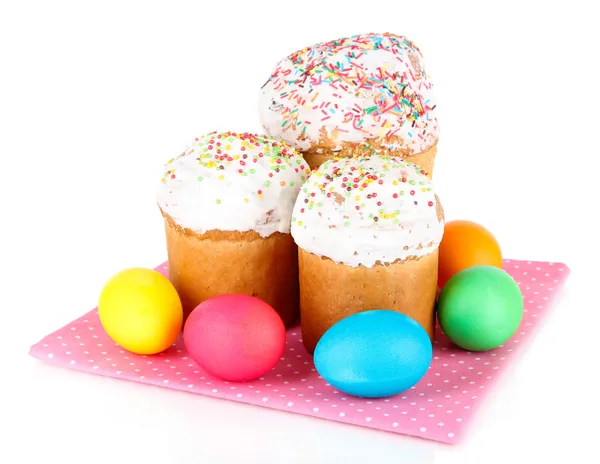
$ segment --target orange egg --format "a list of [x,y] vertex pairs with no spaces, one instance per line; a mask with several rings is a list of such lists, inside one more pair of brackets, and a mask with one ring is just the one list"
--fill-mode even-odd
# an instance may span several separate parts
[[478,265],[489,265],[502,268],[502,255],[500,247],[494,236],[484,227],[474,222],[465,220],[455,220],[445,223],[444,234],[439,249],[439,267],[438,284],[441,289],[453,275],[464,269]]

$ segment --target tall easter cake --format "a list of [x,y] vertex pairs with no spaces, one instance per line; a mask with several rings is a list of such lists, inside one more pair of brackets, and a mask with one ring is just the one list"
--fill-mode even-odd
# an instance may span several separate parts
[[296,322],[298,314],[298,275],[297,248],[289,232],[292,210],[300,187],[304,182],[309,169],[303,157],[287,145],[264,136],[245,133],[213,132],[196,139],[189,148],[166,164],[163,178],[157,193],[157,202],[164,218],[168,253],[169,277],[180,295],[186,317],[201,302],[216,295],[230,293],[242,293],[260,298],[272,306],[282,318],[287,327]]
[[301,189],[293,211],[291,232],[299,248],[300,302],[303,342],[311,353],[326,330],[344,317],[366,310],[375,309],[397,310],[415,319],[433,337],[435,315],[434,308],[437,289],[438,249],[444,231],[444,213],[430,180],[419,166],[385,154],[355,157],[336,158],[324,162],[311,176]]

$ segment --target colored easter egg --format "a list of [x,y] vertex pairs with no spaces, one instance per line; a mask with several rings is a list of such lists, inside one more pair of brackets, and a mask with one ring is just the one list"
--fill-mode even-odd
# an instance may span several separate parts
[[408,389],[420,381],[429,368],[432,358],[432,346],[429,336],[422,326],[411,318],[395,311],[383,310],[370,310],[346,317],[328,329],[317,344],[314,354],[314,361],[316,369],[322,377],[336,389],[355,396],[375,398],[395,395]]
[[106,283],[101,292],[98,307],[100,322],[111,339],[125,349],[134,353],[148,355],[162,352],[173,344],[181,332],[183,321],[182,305],[176,290],[169,280],[161,274],[153,270],[141,268],[130,268],[117,273]]
[[477,265],[489,265],[502,268],[502,255],[500,246],[491,232],[481,225],[471,221],[463,220],[456,220],[445,223],[444,234],[439,249],[439,262],[438,285],[441,289],[453,275],[462,270]]
[[189,354],[196,363],[209,373],[224,380],[235,381],[252,380],[262,376],[271,370],[281,358],[285,347],[286,331],[282,320],[275,310],[267,303],[257,298],[240,294],[228,294],[214,297],[198,305],[191,313],[185,323],[183,333],[184,343]]
[[516,332],[522,319],[524,302],[520,289],[512,277],[503,270],[496,267],[483,265],[469,268],[458,273],[452,277],[441,291],[437,308],[439,323],[446,335],[458,346],[471,351],[483,351],[495,348],[503,344]]

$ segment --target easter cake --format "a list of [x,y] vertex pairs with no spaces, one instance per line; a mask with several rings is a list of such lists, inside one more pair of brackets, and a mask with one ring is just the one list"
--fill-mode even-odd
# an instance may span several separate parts
[[299,248],[300,305],[304,346],[311,352],[325,332],[343,318],[365,310],[378,309],[396,310],[414,319],[433,337],[435,316],[434,307],[437,290],[438,264],[438,248],[444,231],[444,212],[430,180],[419,166],[396,157],[373,155],[358,157],[342,157],[325,161],[302,187],[293,211],[291,233]]
[[167,163],[157,194],[157,202],[164,218],[170,279],[180,295],[185,317],[200,303],[217,295],[231,293],[246,294],[263,300],[277,311],[287,327],[296,322],[298,314],[298,277],[297,248],[290,234],[290,219],[299,188],[303,183],[309,170],[302,156],[286,144],[261,135],[227,132],[212,132],[198,138],[181,154]]
[[439,132],[432,82],[426,72],[422,55],[418,47],[405,37],[388,33],[358,35],[318,44],[298,51],[278,62],[260,92],[258,106],[261,123],[266,133],[286,142],[302,152],[313,170],[332,156],[366,155],[375,153],[402,157],[422,167],[428,175],[432,174]]

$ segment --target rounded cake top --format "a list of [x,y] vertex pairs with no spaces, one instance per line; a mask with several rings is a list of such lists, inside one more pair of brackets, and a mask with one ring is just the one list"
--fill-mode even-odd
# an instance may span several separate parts
[[345,265],[371,267],[377,264],[386,264],[422,257],[434,251],[440,244],[444,228],[443,210],[435,193],[431,181],[418,166],[395,157],[374,156],[335,158],[324,163],[313,173],[301,189],[293,211],[291,233],[299,247],[309,252]]
[[214,230],[246,232],[253,230],[266,237],[276,232],[289,233],[291,214],[299,189],[310,171],[302,156],[286,144],[263,135],[229,132],[212,132],[196,139],[182,154],[166,163],[162,180],[157,193],[157,202],[163,212],[169,216],[178,225],[198,233]]
[[387,33],[358,35],[312,46],[299,51],[280,61],[261,90],[258,103],[261,122],[266,133],[284,141],[303,151],[342,151],[347,144],[372,143],[395,150],[406,156],[426,151],[438,142],[438,129],[432,83],[425,71],[422,55],[416,45],[405,37]]

